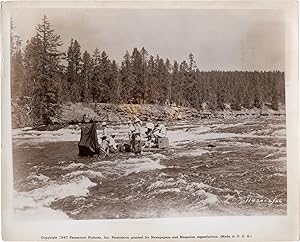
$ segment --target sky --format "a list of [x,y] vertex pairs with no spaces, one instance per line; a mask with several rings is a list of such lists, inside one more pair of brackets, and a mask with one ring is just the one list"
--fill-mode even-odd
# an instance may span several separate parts
[[92,53],[95,48],[106,51],[110,59],[114,59],[120,64],[127,49],[131,54],[134,47],[140,48],[145,47],[149,54],[156,56],[156,54],[165,59],[169,58],[170,62],[188,60],[189,53],[193,53],[198,69],[203,70],[276,70],[284,71],[285,61],[285,34],[284,19],[282,13],[277,10],[238,10],[170,9],[108,9],[98,8],[96,9],[13,9],[12,16],[17,33],[24,42],[34,36],[36,27],[41,21],[42,16],[46,14],[56,33],[60,35],[64,44],[62,48],[66,50],[72,38],[79,41],[82,51],[86,50]]

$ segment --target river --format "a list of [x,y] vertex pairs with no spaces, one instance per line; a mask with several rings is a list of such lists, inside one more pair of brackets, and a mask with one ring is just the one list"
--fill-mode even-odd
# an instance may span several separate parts
[[[224,119],[208,119],[191,122],[180,121],[166,124],[171,147],[167,150],[144,152],[140,155],[128,153],[118,153],[107,158],[89,157],[79,157],[77,144],[80,138],[80,131],[71,126],[55,131],[38,131],[27,128],[13,130],[13,154],[14,176],[14,206],[17,216],[23,219],[95,219],[180,217],[203,216],[280,215],[286,214],[287,203],[286,146],[285,117],[248,117]],[[116,135],[116,141],[121,142],[126,141],[126,125],[116,125],[110,127]]]

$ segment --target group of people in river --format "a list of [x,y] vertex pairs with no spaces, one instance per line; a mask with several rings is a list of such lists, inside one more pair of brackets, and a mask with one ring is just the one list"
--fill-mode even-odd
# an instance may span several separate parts
[[[102,123],[102,130],[100,139],[101,141],[101,149],[107,156],[111,153],[122,152],[133,152],[137,154],[141,153],[142,149],[142,138],[143,132],[142,123],[140,119],[136,118],[133,121],[129,120],[127,124],[128,142],[124,142],[118,145],[115,140],[115,134],[109,131],[107,123],[105,122]],[[143,148],[153,148],[158,147],[159,138],[167,138],[167,133],[166,126],[162,122],[158,122],[155,124],[150,122],[146,124],[146,131],[145,133],[146,137],[146,141]]]
[[[146,127],[142,127],[142,121],[138,118],[136,118],[128,121],[127,126],[128,141],[121,143],[117,144],[116,139],[115,141],[116,135],[112,130],[108,128],[108,124],[105,122],[102,123],[101,133],[99,138],[99,131],[97,134],[97,129],[96,122],[91,119],[88,123],[85,120],[80,123],[85,124],[81,126],[77,125],[73,128],[77,129],[81,129],[81,135],[79,143],[78,142],[79,154],[81,156],[88,156],[96,154],[100,155],[101,153],[108,157],[110,153],[123,152],[132,152],[136,154],[140,154],[142,152],[142,148],[168,148],[169,142],[167,135],[167,130],[165,124],[162,122],[150,123],[152,122],[146,123]],[[145,141],[142,145],[142,137]]]

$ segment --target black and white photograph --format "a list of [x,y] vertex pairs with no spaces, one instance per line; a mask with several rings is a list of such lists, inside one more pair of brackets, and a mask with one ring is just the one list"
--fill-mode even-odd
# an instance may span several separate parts
[[[296,5],[269,4],[251,0],[244,4],[210,1],[187,3],[176,2],[148,3],[93,2],[37,3],[7,3],[2,6],[2,110],[2,211],[3,217],[2,228],[7,239],[21,240],[112,239],[218,239],[229,238],[255,240],[282,239],[289,239],[299,236],[299,213],[298,154],[298,71],[293,53],[298,48],[294,30]],[[62,224],[71,226],[65,235]],[[21,232],[16,234],[14,228]]]
[[268,10],[137,9],[34,9],[15,9],[10,20],[10,59],[14,208],[16,215],[22,219],[119,219],[220,216],[287,215],[287,172],[285,90],[285,28],[282,12],[276,9]]

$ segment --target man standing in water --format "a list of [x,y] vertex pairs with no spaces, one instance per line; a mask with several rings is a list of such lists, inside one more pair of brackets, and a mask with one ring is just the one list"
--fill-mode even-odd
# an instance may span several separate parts
[[101,138],[102,142],[101,147],[102,145],[102,150],[104,151],[106,156],[108,156],[109,152],[109,147],[108,142],[109,144],[108,139],[109,135],[107,125],[107,123],[105,122],[102,123],[103,131],[102,129],[102,134]]
[[102,124],[103,129],[102,132],[102,137],[108,137],[108,131],[107,124],[108,123],[104,122]]
[[133,150],[133,135],[135,128],[131,120],[129,120],[128,123],[128,135],[129,139],[130,149]]
[[115,134],[111,134],[111,136],[109,136],[108,141],[109,152],[112,153],[116,153],[118,149],[117,146],[116,142],[115,141]]
[[146,148],[150,148],[154,146],[155,144],[155,138],[153,133],[154,129],[154,124],[152,123],[147,123],[146,126],[147,129],[145,133],[147,138],[146,143],[145,141],[145,146]]
[[141,120],[137,118],[136,118],[134,122],[134,127],[135,129],[133,133],[133,150],[135,154],[140,154],[141,152],[141,133],[142,129],[141,124]]
[[166,127],[163,123],[159,122],[155,125],[155,127],[153,133],[153,134],[155,138],[155,142],[156,146],[159,146],[158,141],[159,138],[167,138],[167,132]]

